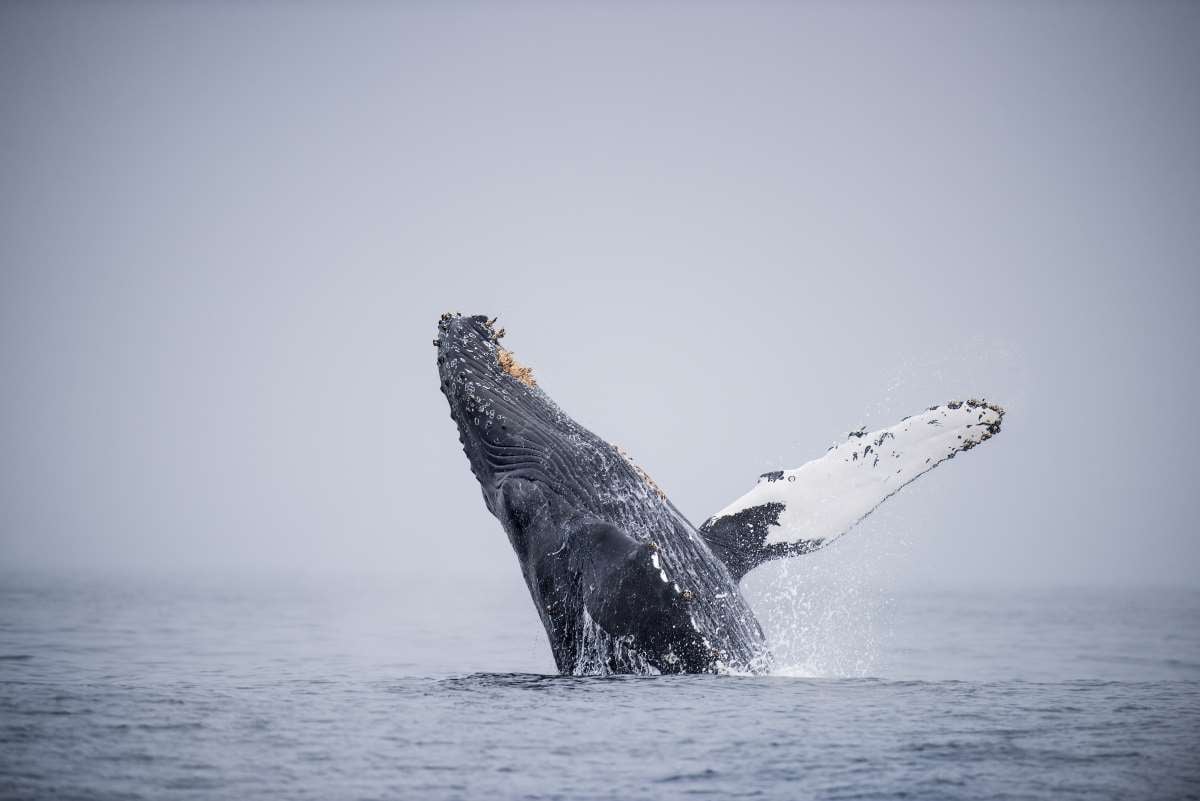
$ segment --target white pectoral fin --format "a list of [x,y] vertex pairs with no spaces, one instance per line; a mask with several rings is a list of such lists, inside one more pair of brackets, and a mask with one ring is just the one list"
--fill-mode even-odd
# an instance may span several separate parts
[[973,400],[939,405],[888,428],[872,432],[854,431],[846,442],[831,447],[825,455],[794,469],[763,474],[755,487],[706,521],[699,531],[737,577],[769,559],[809,552],[829,544],[854,526],[899,489],[942,462],[991,438],[999,431],[1004,412],[999,406]]

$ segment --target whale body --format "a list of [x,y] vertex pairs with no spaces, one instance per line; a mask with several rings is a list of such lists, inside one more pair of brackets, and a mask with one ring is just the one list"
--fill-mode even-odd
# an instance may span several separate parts
[[767,560],[809,553],[833,542],[899,489],[938,464],[993,437],[999,431],[1004,410],[983,401],[953,402],[934,407],[879,432],[856,431],[821,457],[796,469],[763,474],[751,490],[695,528],[669,500],[659,486],[621,450],[601,439],[562,411],[500,342],[504,334],[487,317],[445,313],[438,323],[437,360],[441,385],[486,506],[507,533],[561,674],[767,672],[772,660],[762,631],[738,584],[744,575]]

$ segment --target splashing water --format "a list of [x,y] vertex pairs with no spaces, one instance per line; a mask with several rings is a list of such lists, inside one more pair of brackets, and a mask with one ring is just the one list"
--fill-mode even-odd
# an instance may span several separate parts
[[[1009,413],[1025,408],[1029,383],[1029,360],[1013,350],[1011,344],[1003,340],[974,336],[946,343],[940,350],[917,357],[911,356],[902,360],[884,382],[878,399],[865,408],[862,423],[870,425],[887,425],[896,419],[896,412],[907,414],[927,403],[933,403],[937,398],[981,397],[1000,401]],[[991,391],[998,387],[1004,387],[1003,399],[991,397]]]
[[[901,523],[894,503],[857,525],[846,539],[814,554],[767,563],[747,576],[742,585],[765,633],[774,658],[773,674],[800,677],[861,677],[876,674],[890,640],[895,578],[909,555],[906,533],[911,527]],[[1002,384],[1009,388],[1003,400],[1009,411],[1023,403],[1027,381],[1024,363],[1005,342],[975,337],[957,343],[930,357],[905,359],[884,383],[880,399],[864,408],[857,419],[847,421],[847,430],[887,426],[934,398],[988,394],[980,389]],[[791,469],[809,457],[788,451],[775,457],[774,468]],[[924,490],[912,486],[904,491],[910,499]]]
[[634,645],[632,636],[615,637],[609,634],[595,622],[585,607],[578,635],[579,646],[572,672],[574,676],[607,676],[616,673],[631,673],[641,675],[656,675],[660,672],[651,665]]
[[775,661],[774,674],[797,677],[862,677],[872,675],[878,666],[880,654],[889,636],[892,598],[888,589],[895,555],[904,549],[904,538],[897,535],[887,519],[863,523],[853,539],[801,559],[786,559],[764,565],[746,578],[744,588],[766,634]]

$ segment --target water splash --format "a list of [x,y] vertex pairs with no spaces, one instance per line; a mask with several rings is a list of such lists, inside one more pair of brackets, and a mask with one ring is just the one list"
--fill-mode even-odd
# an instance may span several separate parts
[[[854,677],[876,675],[891,638],[892,588],[910,556],[906,532],[914,527],[901,523],[896,505],[889,504],[858,525],[845,539],[812,555],[768,563],[747,576],[742,586],[765,632],[775,659],[774,674],[813,677]],[[1027,363],[1006,341],[976,336],[952,342],[939,352],[904,359],[882,383],[879,399],[863,408],[857,418],[848,419],[846,431],[860,425],[869,429],[893,424],[903,415],[945,398],[991,396],[991,389],[1003,388],[1003,403],[1010,411],[1024,404],[1028,381]],[[776,469],[791,469],[811,458],[813,454],[797,452],[798,441],[785,453],[779,454],[772,463]],[[904,489],[909,500],[925,490],[917,486]]]
[[748,576],[743,587],[766,634],[774,658],[776,675],[807,677],[861,677],[875,675],[890,632],[891,586],[898,554],[907,546],[887,518],[861,525],[849,540],[812,555],[769,563]]
[[632,636],[613,637],[595,621],[584,607],[577,637],[578,647],[571,674],[575,676],[605,676],[623,673],[642,675],[658,675],[659,671],[648,662],[641,652],[634,645]]
[[1025,407],[1029,382],[1028,361],[1005,340],[980,336],[971,336],[958,340],[948,341],[940,350],[903,359],[885,379],[878,399],[866,407],[863,423],[885,425],[895,421],[895,413],[900,409],[904,415],[927,404],[958,397],[980,397],[998,401],[1010,412]]

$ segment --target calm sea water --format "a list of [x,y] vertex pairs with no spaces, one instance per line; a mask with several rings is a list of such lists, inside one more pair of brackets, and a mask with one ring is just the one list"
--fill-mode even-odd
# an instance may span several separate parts
[[152,580],[7,576],[0,580],[0,795],[7,798],[620,799],[695,797],[777,799],[1200,798],[1200,591],[1125,589],[820,592],[769,598],[770,586],[754,589],[780,659],[779,676],[567,678],[553,676],[548,650],[520,583],[415,586],[405,581],[328,579]]

